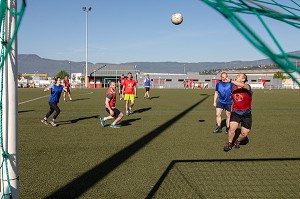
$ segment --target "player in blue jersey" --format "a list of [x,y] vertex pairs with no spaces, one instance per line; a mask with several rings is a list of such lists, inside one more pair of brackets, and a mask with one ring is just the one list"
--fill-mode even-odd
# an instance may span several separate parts
[[234,85],[228,81],[228,75],[226,72],[222,72],[221,75],[221,81],[217,83],[215,92],[213,105],[216,109],[216,116],[217,128],[212,132],[214,133],[218,133],[222,132],[221,121],[221,115],[223,110],[227,111],[226,112],[226,133],[228,133],[230,120],[231,108],[233,100],[231,99],[232,91]]
[[144,81],[144,86],[146,91],[144,97],[144,99],[149,98],[147,99],[151,99],[149,93],[151,85],[151,78],[150,80],[149,75],[148,73]]
[[67,89],[62,85],[61,84],[61,79],[58,77],[55,78],[55,83],[48,87],[44,89],[45,92],[50,90],[51,94],[50,98],[48,102],[50,107],[50,109],[46,115],[41,121],[42,122],[47,125],[48,125],[48,121],[47,121],[51,114],[55,111],[55,113],[51,122],[52,126],[57,126],[57,124],[55,121],[58,116],[60,113],[60,109],[57,104],[59,103],[59,101],[61,94],[63,90],[67,93]]

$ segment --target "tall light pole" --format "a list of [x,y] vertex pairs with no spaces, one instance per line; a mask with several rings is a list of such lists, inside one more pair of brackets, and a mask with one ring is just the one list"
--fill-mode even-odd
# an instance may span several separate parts
[[71,61],[69,61],[69,66],[70,72],[69,76],[70,76],[69,78],[71,79],[71,65]]
[[88,66],[87,68],[88,64],[88,12],[91,11],[92,7],[82,7],[82,9],[85,13],[86,11],[86,67],[85,82],[85,87],[88,88],[88,81],[87,70]]

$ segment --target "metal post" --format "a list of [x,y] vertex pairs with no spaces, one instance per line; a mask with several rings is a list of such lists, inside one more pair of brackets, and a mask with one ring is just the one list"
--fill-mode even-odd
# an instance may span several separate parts
[[86,67],[85,82],[85,87],[88,88],[88,75],[87,77],[88,69],[88,12],[91,11],[92,8],[90,7],[86,8],[88,7],[83,7],[82,10],[86,12]]

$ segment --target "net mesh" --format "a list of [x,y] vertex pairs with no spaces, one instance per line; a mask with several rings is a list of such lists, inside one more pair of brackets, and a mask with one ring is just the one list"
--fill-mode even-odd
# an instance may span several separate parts
[[233,160],[199,161],[177,161],[169,169],[163,179],[161,179],[161,183],[152,193],[148,195],[148,198],[183,198],[187,199],[202,198],[300,198],[300,175],[299,171],[300,167],[300,159],[280,160],[271,160],[243,160],[239,161]]
[[[271,0],[266,1],[262,0],[200,0],[213,8],[222,14],[253,46],[276,63],[284,72],[288,74],[290,78],[300,86],[300,82],[297,78],[300,74],[300,70],[295,63],[296,63],[300,60],[300,56],[290,53],[285,52],[278,40],[274,35],[274,31],[271,30],[267,24],[266,19],[273,19],[279,21],[295,28],[296,29],[300,29],[300,4],[299,0],[283,0],[279,1]],[[241,16],[246,14],[255,16],[265,30],[274,47],[270,47],[266,41],[266,38],[262,39],[256,31],[253,30],[257,27],[251,27],[250,23],[242,19]]]

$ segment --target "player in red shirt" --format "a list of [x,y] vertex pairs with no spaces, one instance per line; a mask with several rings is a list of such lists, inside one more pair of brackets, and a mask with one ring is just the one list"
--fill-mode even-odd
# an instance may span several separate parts
[[106,110],[109,114],[109,116],[105,117],[100,117],[101,125],[104,126],[105,121],[108,120],[113,119],[115,118],[114,122],[110,125],[110,127],[115,128],[120,128],[120,126],[116,124],[123,118],[123,113],[115,107],[116,99],[116,92],[115,94],[116,87],[116,83],[112,81],[111,80],[109,89],[106,91],[106,95],[105,106]]
[[126,79],[123,73],[121,76],[121,77],[118,82],[119,92],[120,100],[124,99],[122,97],[122,93],[124,81]]
[[64,101],[66,101],[65,95],[67,94],[65,93],[68,93],[69,99],[71,102],[72,100],[70,92],[70,85],[69,81],[68,76],[65,76],[64,80],[64,84],[66,89],[66,92],[64,89],[64,95],[63,93]]
[[[128,78],[124,80],[122,93],[122,97],[125,101],[126,111],[126,115],[133,114],[132,109],[134,105],[134,101],[136,97],[137,90],[136,89],[136,84],[135,80],[132,79],[132,74],[133,73],[129,72],[127,77]],[[129,106],[129,101],[131,102]]]
[[[224,148],[224,151],[227,152],[232,149],[233,145],[235,148],[240,148],[240,142],[244,140],[248,135],[251,129],[252,123],[251,102],[252,104],[252,92],[251,88],[249,84],[246,84],[247,79],[247,75],[243,73],[239,73],[236,77],[235,81],[227,79],[234,85],[231,97],[233,99],[232,110],[230,118],[230,128],[228,134],[228,142]],[[241,123],[241,132],[239,136],[236,140],[234,144],[233,144],[233,140],[235,136],[235,132],[238,127],[239,123]]]

